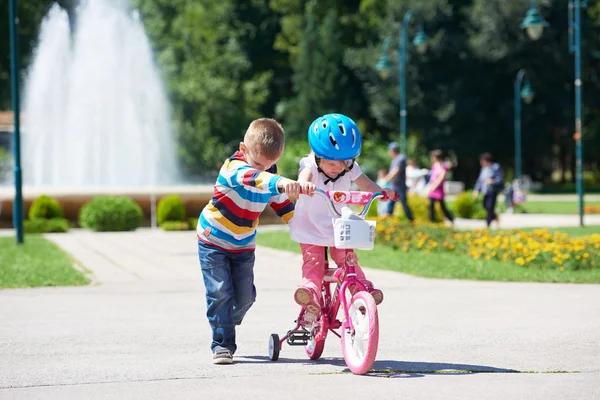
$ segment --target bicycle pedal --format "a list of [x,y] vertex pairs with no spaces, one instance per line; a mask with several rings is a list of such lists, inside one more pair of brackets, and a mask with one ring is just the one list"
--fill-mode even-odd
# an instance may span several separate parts
[[311,338],[311,336],[309,332],[305,330],[292,330],[288,332],[287,343],[291,346],[303,346],[307,345]]

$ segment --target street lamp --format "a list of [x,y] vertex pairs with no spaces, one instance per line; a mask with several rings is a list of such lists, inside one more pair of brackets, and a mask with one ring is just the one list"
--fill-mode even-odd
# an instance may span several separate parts
[[521,176],[522,153],[521,150],[521,99],[527,104],[531,103],[535,95],[535,94],[528,81],[526,81],[523,87],[524,78],[526,71],[522,68],[517,74],[514,85],[514,111],[515,147],[515,178],[520,180]]
[[[574,79],[575,93],[575,128],[574,139],[576,143],[576,178],[579,212],[579,222],[580,226],[584,225],[584,209],[583,166],[582,120],[582,91],[581,68],[581,7],[587,8],[587,0],[569,0],[568,10],[569,26],[569,50],[574,56],[574,63],[575,75]],[[529,33],[539,28],[539,21],[536,29],[535,20],[529,19],[530,14],[535,7],[535,0],[532,0],[530,9],[521,27],[528,29],[529,36],[533,39],[537,39]],[[548,24],[540,18],[543,26],[548,26]]]
[[535,0],[531,0],[530,7],[521,25],[521,28],[526,29],[528,36],[533,40],[538,40],[542,35],[544,27],[550,26],[541,16],[536,6]]
[[[406,66],[408,55],[408,25],[412,16],[412,10],[405,13],[399,36],[399,47],[398,51],[399,57],[399,81],[400,103],[400,113],[401,151],[407,155],[407,116],[406,81]],[[387,49],[390,42],[390,38],[386,38],[382,46],[382,52],[375,67],[383,79],[387,79],[390,75],[390,65],[387,56]],[[421,55],[427,50],[428,42],[422,24],[419,31],[413,40],[413,44]]]
[[13,146],[15,197],[13,204],[13,222],[16,232],[16,244],[23,244],[23,209],[22,186],[22,179],[20,155],[20,130],[19,69],[18,46],[18,37],[17,26],[19,22],[17,17],[16,0],[9,0],[9,18],[10,40],[11,78],[12,106],[13,106]]
[[587,7],[587,1],[575,0],[569,0],[569,51],[574,54],[575,74],[574,82],[575,90],[575,128],[574,139],[576,142],[576,173],[577,189],[579,204],[579,220],[580,226],[584,226],[584,201],[583,196],[584,192],[583,183],[583,154],[582,131],[582,91],[581,68],[581,7]]

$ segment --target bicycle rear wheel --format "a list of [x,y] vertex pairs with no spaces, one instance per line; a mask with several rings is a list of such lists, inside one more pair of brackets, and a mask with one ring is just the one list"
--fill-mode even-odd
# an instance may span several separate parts
[[343,356],[349,369],[355,374],[365,374],[370,370],[374,363],[378,349],[379,337],[379,326],[377,306],[371,294],[365,291],[360,291],[353,296],[350,302],[349,309],[349,316],[355,331],[351,331],[348,321],[344,323],[341,336]]

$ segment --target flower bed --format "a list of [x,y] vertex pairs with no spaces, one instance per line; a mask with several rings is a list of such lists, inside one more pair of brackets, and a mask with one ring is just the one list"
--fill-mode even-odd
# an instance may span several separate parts
[[441,225],[425,224],[412,225],[404,223],[395,218],[385,218],[378,221],[376,242],[404,251],[419,251],[428,253],[443,252],[453,252],[459,254],[466,254],[476,260],[489,260],[494,259],[506,262],[512,262],[527,268],[569,270],[595,269],[600,267],[600,234],[577,238],[572,238],[565,234],[542,229],[529,232],[515,230],[494,232],[485,230],[469,231],[457,231]]

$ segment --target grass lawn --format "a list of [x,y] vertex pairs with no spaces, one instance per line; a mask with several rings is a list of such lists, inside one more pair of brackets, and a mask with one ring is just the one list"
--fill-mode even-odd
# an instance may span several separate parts
[[[483,280],[533,282],[596,283],[600,283],[600,270],[569,271],[543,270],[522,267],[516,264],[494,260],[487,261],[475,260],[466,255],[460,255],[448,253],[429,254],[418,252],[404,252],[392,249],[386,246],[376,244],[375,249],[370,251],[357,251],[361,265],[367,267],[390,270],[428,278]],[[266,232],[257,234],[257,244],[268,247],[300,253],[299,245],[291,240],[286,232]]]
[[[578,214],[578,203],[575,201],[551,201],[547,202],[543,201],[535,202],[537,201],[527,201],[520,207],[524,208],[527,213],[552,214]],[[595,206],[600,207],[600,202],[595,202],[591,201],[584,204],[587,206]]]
[[[551,232],[556,232],[556,231],[567,234],[571,237],[579,237],[586,236],[594,234],[600,234],[600,226],[586,226],[582,227],[571,227],[553,228],[548,230]],[[544,228],[522,228],[518,230],[527,231],[532,231]]]
[[48,240],[38,235],[26,235],[24,245],[16,246],[14,237],[0,237],[0,288],[15,288],[49,286],[68,286],[85,285],[90,282],[85,275],[73,267],[73,261],[69,255]]

